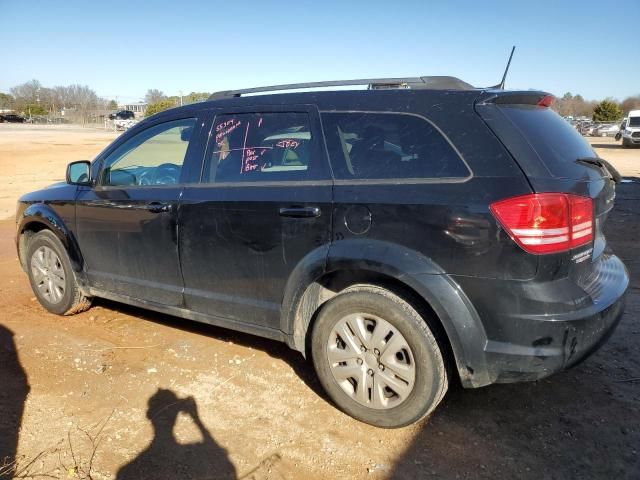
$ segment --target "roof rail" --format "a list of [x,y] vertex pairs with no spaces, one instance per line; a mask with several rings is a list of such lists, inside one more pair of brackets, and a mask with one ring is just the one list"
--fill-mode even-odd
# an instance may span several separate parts
[[234,97],[239,97],[247,94],[288,90],[346,86],[367,85],[369,89],[405,88],[420,89],[440,89],[463,90],[473,89],[473,86],[455,77],[447,76],[424,76],[420,77],[389,78],[342,80],[278,85],[234,90],[221,91],[213,93],[208,100],[215,100]]

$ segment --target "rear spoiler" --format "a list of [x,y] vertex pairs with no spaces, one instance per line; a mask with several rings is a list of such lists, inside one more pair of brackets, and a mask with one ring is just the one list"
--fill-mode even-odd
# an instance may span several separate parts
[[486,90],[476,103],[480,105],[494,104],[503,105],[529,105],[545,107],[550,107],[556,98],[550,93],[541,91],[498,91]]

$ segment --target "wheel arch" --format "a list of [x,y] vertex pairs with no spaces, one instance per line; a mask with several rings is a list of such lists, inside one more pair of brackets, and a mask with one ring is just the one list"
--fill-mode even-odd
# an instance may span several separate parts
[[38,232],[46,229],[51,231],[60,241],[68,254],[71,265],[74,271],[78,272],[82,271],[83,265],[83,259],[78,245],[73,234],[59,215],[49,206],[39,203],[28,206],[21,215],[18,223],[16,239],[16,245],[20,262],[23,269],[26,269],[26,254],[30,238]]
[[477,387],[491,383],[484,354],[486,335],[475,308],[455,281],[430,259],[419,253],[400,246],[378,241],[352,241],[346,240],[312,251],[296,268],[290,277],[284,297],[281,324],[282,330],[286,333],[289,346],[306,356],[309,352],[309,334],[316,316],[323,304],[346,288],[355,284],[364,283],[385,287],[402,297],[421,313],[428,318],[450,364],[457,372],[462,385],[466,387]]

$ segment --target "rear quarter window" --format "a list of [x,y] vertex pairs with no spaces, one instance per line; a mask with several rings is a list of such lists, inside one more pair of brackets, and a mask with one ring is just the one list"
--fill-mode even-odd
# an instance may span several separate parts
[[354,179],[379,180],[390,179],[464,179],[470,176],[470,171],[454,147],[433,124],[419,116],[397,113],[345,112],[322,112],[322,120],[331,162],[335,178],[345,180]]

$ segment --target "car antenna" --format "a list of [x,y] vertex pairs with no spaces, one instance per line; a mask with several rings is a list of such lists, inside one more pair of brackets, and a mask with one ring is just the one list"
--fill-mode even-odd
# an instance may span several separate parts
[[490,88],[504,90],[506,77],[509,70],[511,61],[516,47],[514,46],[513,45],[506,67],[501,81],[499,84],[492,87]]

